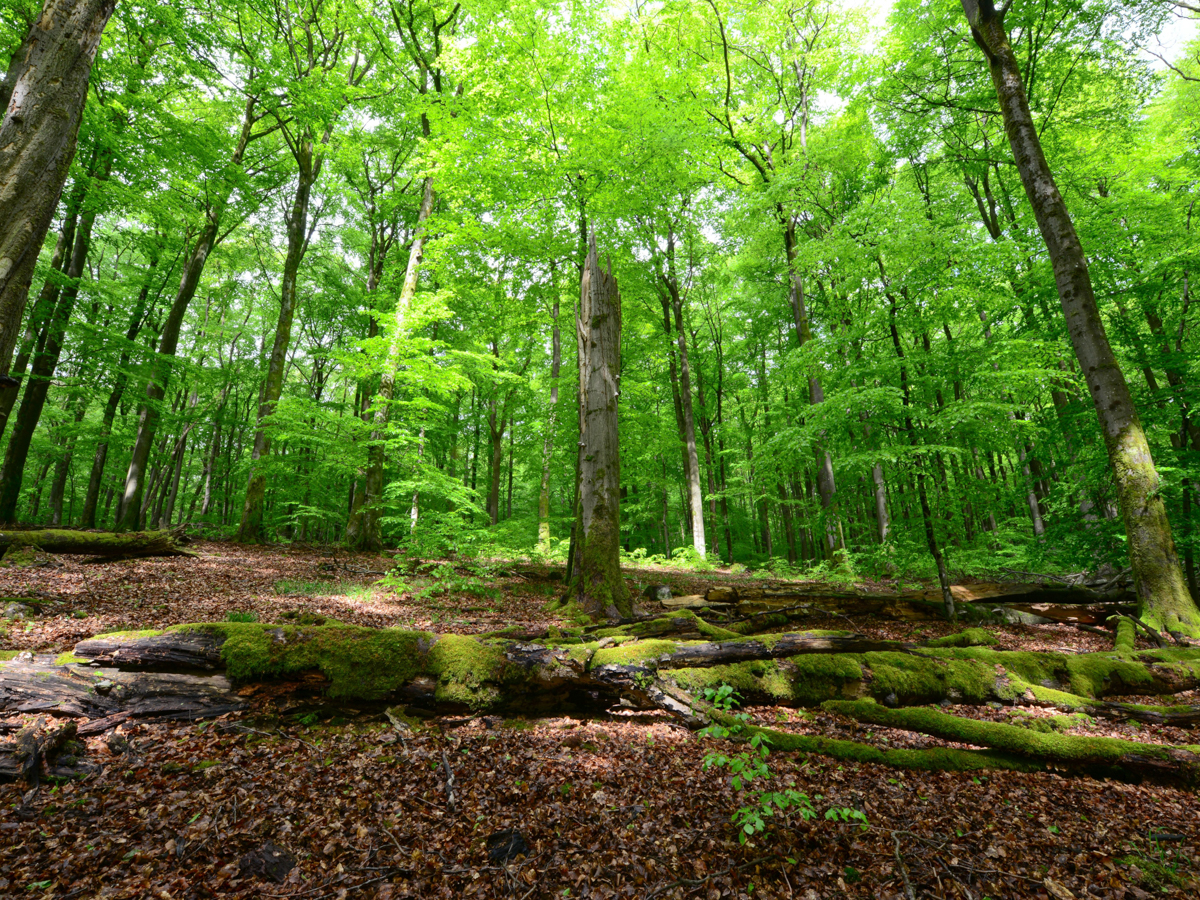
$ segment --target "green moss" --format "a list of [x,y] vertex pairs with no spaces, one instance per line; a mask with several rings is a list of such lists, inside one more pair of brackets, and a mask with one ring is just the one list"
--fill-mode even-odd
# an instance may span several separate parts
[[670,670],[666,676],[694,695],[702,695],[706,688],[717,688],[726,683],[747,699],[769,698],[784,703],[796,701],[792,679],[777,660],[764,660],[701,668]]
[[0,661],[6,661],[14,659],[18,656],[21,651],[17,650],[0,650]]
[[642,640],[644,641],[628,642],[618,646],[598,649],[592,658],[592,667],[604,665],[636,665],[655,661],[660,657],[673,652],[687,643],[662,640]]
[[998,641],[992,634],[981,628],[975,627],[965,629],[958,633],[937,638],[925,642],[928,647],[965,647],[994,646]]
[[1093,723],[1092,717],[1082,713],[1074,713],[1066,715],[1048,716],[1035,716],[1023,711],[1012,711],[1010,724],[1043,733],[1063,733],[1075,728]]
[[158,636],[166,632],[155,629],[143,629],[141,630],[134,630],[107,632],[94,636],[98,639],[100,638],[118,640]]
[[59,654],[56,658],[54,664],[58,666],[64,666],[76,664],[88,664],[90,660],[77,657],[69,651]]
[[428,661],[429,673],[437,678],[436,699],[443,702],[459,703],[473,709],[489,707],[501,698],[497,685],[502,680],[506,663],[503,651],[500,647],[485,644],[472,637],[457,635],[444,635],[430,648]]
[[397,629],[372,629],[349,626],[277,627],[252,623],[210,623],[173,627],[171,631],[201,631],[216,635],[221,642],[221,652],[228,676],[235,682],[271,679],[313,670],[321,671],[330,682],[329,695],[334,698],[371,700],[382,698],[405,685],[423,671],[424,651],[436,638],[431,634]]
[[1114,648],[1118,652],[1132,652],[1135,648],[1137,630],[1136,625],[1129,617],[1120,617],[1117,621],[1117,625]]
[[919,655],[886,651],[864,653],[861,658],[872,674],[869,687],[871,695],[881,700],[893,695],[900,704],[932,703],[947,699],[979,703],[992,698],[995,692],[996,672],[994,665],[987,661],[977,659]]
[[1091,766],[1109,766],[1120,769],[1128,756],[1170,759],[1173,748],[1111,738],[1036,732],[1009,724],[963,718],[926,708],[888,709],[872,701],[829,701],[823,705],[827,710],[849,716],[859,721],[918,732],[947,740],[989,747],[1005,753],[1026,755],[1060,764]]
[[[748,737],[757,734],[767,738],[772,749],[780,751],[795,751],[825,755],[848,762],[879,764],[897,767],[934,771],[982,771],[999,769],[1029,772],[1041,771],[1044,767],[1037,762],[1019,756],[991,751],[963,750],[944,748],[916,750],[908,749],[886,749],[845,740],[781,732],[771,729],[748,725],[742,727],[742,734]],[[718,712],[713,714],[714,719],[730,728],[739,724],[732,716]]]

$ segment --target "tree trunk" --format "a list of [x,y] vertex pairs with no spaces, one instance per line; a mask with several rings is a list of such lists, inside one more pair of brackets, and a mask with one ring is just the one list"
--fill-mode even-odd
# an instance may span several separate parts
[[[552,278],[552,289],[555,293],[552,311],[552,344],[550,406],[543,443],[542,468],[538,507],[539,532],[538,547],[544,553],[550,550],[550,479],[554,440],[557,423],[559,391],[559,380],[561,364],[561,336],[559,322],[559,303],[556,280]],[[550,270],[554,272],[553,263]]]
[[297,281],[300,265],[307,250],[310,236],[309,215],[312,189],[319,175],[323,160],[323,147],[319,150],[312,136],[301,136],[296,143],[294,154],[298,164],[298,178],[291,209],[286,218],[288,243],[280,289],[280,307],[274,339],[262,390],[250,463],[250,473],[237,538],[242,543],[261,543],[265,540],[264,515],[266,480],[263,465],[270,451],[270,439],[267,428],[282,392],[292,325],[297,299]]
[[77,229],[67,276],[70,281],[60,293],[53,313],[45,328],[45,339],[32,366],[0,473],[0,523],[13,523],[16,519],[16,509],[22,484],[24,469],[32,439],[44,407],[50,385],[60,357],[67,328],[78,296],[79,282],[86,264],[96,212],[92,209],[82,213]]
[[34,269],[73,158],[92,65],[104,29],[113,10],[116,0],[46,0],[40,17],[11,59],[0,90],[0,207],[5,211],[0,220],[0,375],[7,374],[18,334]]
[[1161,493],[1160,480],[1130,392],[1110,344],[1098,309],[1084,253],[1068,211],[1047,163],[1026,97],[1019,64],[1010,45],[1002,17],[990,0],[961,0],[975,40],[985,53],[1022,183],[1049,254],[1071,342],[1093,398],[1117,487],[1131,565],[1145,619],[1158,626],[1200,635],[1200,613],[1187,590]]
[[576,323],[579,366],[580,467],[576,549],[572,592],[582,611],[595,618],[615,619],[632,616],[632,600],[620,572],[620,463],[618,433],[618,410],[620,381],[621,302],[615,278],[600,268],[595,239],[592,234],[581,281],[581,299]]
[[[137,516],[141,507],[145,470],[156,435],[160,406],[167,388],[185,314],[197,290],[208,258],[220,237],[221,220],[234,188],[230,185],[220,185],[218,196],[207,210],[205,224],[193,247],[184,270],[178,290],[164,323],[147,382],[145,398],[139,410],[139,421],[121,503],[117,530],[135,530],[138,526]],[[245,152],[252,139],[255,100],[251,98],[245,105],[239,137],[229,165],[232,170],[240,169]],[[289,263],[292,256],[289,245]]]
[[377,551],[383,548],[381,520],[386,454],[384,444],[395,387],[407,341],[411,308],[415,299],[425,245],[428,239],[427,220],[432,213],[435,197],[432,176],[427,176],[424,181],[422,197],[409,254],[404,280],[389,332],[388,356],[380,381],[364,483],[363,503],[359,511],[362,520],[356,523],[357,540],[353,545],[360,550]]
[[134,532],[119,534],[52,529],[12,531],[0,533],[0,551],[7,551],[13,547],[36,547],[48,553],[85,555],[112,558],[125,558],[159,556],[196,556],[191,552],[183,549],[178,545],[176,533],[167,531],[145,532]]
[[[50,493],[51,517],[51,526],[56,528],[61,526],[63,522],[63,510],[65,491],[73,457],[73,451],[76,440],[73,436],[68,442],[62,457],[55,462],[55,471]],[[90,397],[85,395],[76,400],[76,410],[72,423],[77,427],[86,414]]]
[[[668,284],[672,302],[680,363],[680,392],[683,422],[683,435],[688,466],[687,471],[689,507],[691,517],[692,547],[701,559],[706,558],[707,553],[703,504],[696,438],[695,420],[691,392],[691,374],[682,309],[682,299],[677,280],[672,272]],[[669,257],[673,268],[673,245],[669,244]],[[673,244],[673,234],[670,239]]]
[[61,281],[70,265],[75,232],[79,218],[79,211],[89,186],[89,179],[79,179],[68,196],[63,222],[51,261],[50,272],[29,315],[24,336],[6,382],[0,385],[0,437],[4,432],[12,409],[19,393],[20,380],[25,374],[40,334],[52,314],[61,292]]

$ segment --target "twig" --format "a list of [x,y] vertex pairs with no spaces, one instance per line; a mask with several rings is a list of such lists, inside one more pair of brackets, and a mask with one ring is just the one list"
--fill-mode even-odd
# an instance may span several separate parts
[[1167,645],[1160,633],[1150,628],[1148,625],[1135,615],[1127,613],[1127,617],[1143,630],[1156,644],[1160,648],[1165,648]]
[[903,861],[899,836],[893,830],[892,835],[894,843],[894,857],[903,881],[906,897],[910,900],[916,900],[914,891],[911,885],[907,869]]
[[455,795],[454,791],[455,783],[455,777],[449,761],[449,757],[445,747],[442,747],[442,755],[446,777],[447,806],[452,813],[455,811]]

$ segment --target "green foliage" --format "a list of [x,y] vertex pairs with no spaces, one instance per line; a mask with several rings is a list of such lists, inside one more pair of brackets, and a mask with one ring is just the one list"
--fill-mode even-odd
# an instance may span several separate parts
[[[732,815],[741,844],[766,830],[770,819],[793,813],[805,821],[818,817],[811,797],[791,787],[775,791],[764,786],[774,778],[767,761],[771,751],[771,737],[759,729],[746,734],[747,714],[731,712],[739,705],[740,695],[731,685],[723,684],[704,689],[704,697],[716,709],[726,714],[726,724],[713,724],[702,730],[701,734],[720,739],[744,741],[749,749],[731,755],[715,752],[707,753],[704,760],[704,769],[717,768],[729,770],[732,788],[750,800]],[[844,823],[855,822],[864,830],[870,829],[867,817],[859,810],[844,808],[829,808],[825,814],[825,820]]]

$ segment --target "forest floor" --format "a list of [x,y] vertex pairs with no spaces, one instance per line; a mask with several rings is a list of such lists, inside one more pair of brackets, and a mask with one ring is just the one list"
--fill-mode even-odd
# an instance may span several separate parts
[[[1186,790],[1038,773],[928,773],[777,751],[768,758],[775,783],[810,795],[816,818],[780,817],[763,833],[741,845],[729,817],[745,801],[723,769],[704,767],[706,753],[731,751],[731,744],[694,734],[662,714],[616,710],[594,718],[444,717],[398,732],[379,708],[327,710],[267,691],[249,693],[252,708],[211,722],[130,723],[85,740],[95,770],[86,780],[35,788],[0,785],[0,897],[91,898],[285,897],[322,898],[534,897],[1026,898],[1196,896],[1200,888],[1200,802]],[[0,649],[57,654],[98,633],[253,615],[261,622],[320,621],[465,633],[557,623],[542,607],[562,590],[560,572],[526,565],[457,569],[435,563],[380,587],[390,560],[323,550],[200,543],[198,557],[87,563],[64,556],[56,568],[0,570],[0,596],[28,607],[8,624]],[[818,712],[756,706],[751,719],[778,728],[894,747],[961,746]],[[1005,649],[1110,650],[1105,639],[1064,625],[987,626]],[[725,583],[764,583],[747,575],[647,568],[625,570],[632,590],[666,583],[677,596]],[[1197,730],[1083,719],[1071,732],[1176,744],[1200,744]],[[841,618],[835,625],[878,638],[921,640],[950,632],[949,625]],[[524,851],[504,862],[495,836],[518,830]],[[1011,718],[1009,709],[961,706],[949,712],[1001,721]],[[273,858],[274,847],[293,865],[278,883],[263,877]],[[826,820],[832,809],[859,809],[868,825]],[[0,717],[0,733],[13,733],[31,716]]]

